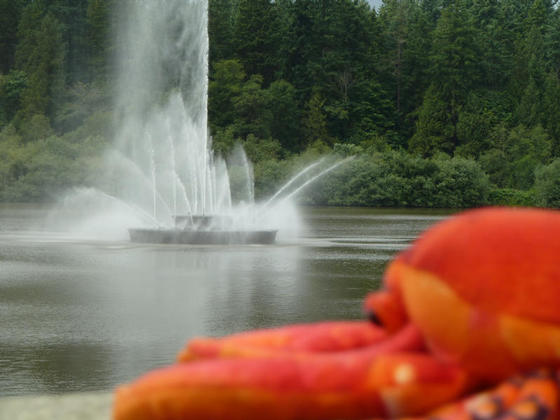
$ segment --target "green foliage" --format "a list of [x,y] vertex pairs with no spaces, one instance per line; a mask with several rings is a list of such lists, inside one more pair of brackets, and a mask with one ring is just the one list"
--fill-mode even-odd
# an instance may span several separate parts
[[534,172],[537,166],[547,163],[551,155],[552,144],[550,138],[544,129],[540,126],[530,129],[521,125],[510,130],[502,126],[495,129],[492,135],[492,141],[493,147],[481,155],[480,160],[481,165],[488,174],[492,183],[501,188],[511,188],[527,190],[532,187],[534,180]]
[[455,150],[455,155],[477,158],[479,158],[480,154],[492,147],[492,140],[491,136],[494,128],[512,119],[507,110],[508,99],[501,93],[485,89],[485,90],[471,92],[468,97],[465,105],[462,107],[457,125],[457,136],[460,144]]
[[443,10],[433,34],[433,41],[430,59],[430,73],[432,82],[426,93],[418,114],[417,130],[409,143],[412,150],[425,156],[432,156],[437,150],[452,154],[459,145],[458,124],[461,110],[467,100],[469,92],[478,82],[480,78],[480,64],[478,60],[479,55],[475,41],[475,29],[470,22],[463,1],[453,3]]
[[[445,100],[454,108],[460,105],[464,100],[469,90],[478,82],[480,77],[479,52],[475,40],[476,31],[469,19],[464,1],[457,1],[451,3],[448,7],[444,8],[433,35],[432,51],[430,58],[431,65],[430,70],[431,78]],[[450,112],[457,112],[453,108]]]
[[209,37],[212,41],[210,47],[210,52],[211,62],[215,63],[226,59],[231,58],[232,41],[235,19],[237,15],[236,3],[229,0],[209,0],[208,5],[209,9],[208,12],[209,16],[208,29]]
[[468,17],[469,23],[474,29],[474,40],[477,47],[479,69],[481,78],[477,84],[487,90],[504,90],[512,71],[512,58],[514,54],[515,42],[515,33],[510,26],[512,22],[507,14],[506,8],[507,1],[487,0],[471,0],[468,4]]
[[336,173],[323,180],[309,194],[314,204],[383,207],[417,207],[462,208],[475,206],[486,201],[490,187],[487,177],[475,161],[461,158],[443,159],[425,159],[411,156],[402,152],[389,152],[364,156],[349,163]]
[[247,80],[240,62],[236,60],[222,60],[214,64],[215,71],[209,86],[210,101],[209,106],[209,116],[220,152],[228,150],[233,144],[235,139],[245,139],[249,134],[262,139],[271,138],[278,140],[285,149],[295,151],[301,147],[298,141],[300,137],[299,119],[300,119],[295,89],[291,84],[284,80],[278,80],[272,83],[267,89],[263,88],[263,78],[259,75],[254,75]]
[[19,21],[23,2],[19,0],[0,0],[0,73],[9,73],[13,68],[15,52],[15,48],[17,41],[17,26],[15,23]]
[[13,70],[5,76],[0,74],[0,126],[11,121],[20,106],[21,96],[27,85],[27,75],[24,71]]
[[[553,142],[553,156],[560,156],[560,118],[557,117],[560,115],[560,75],[556,72],[549,72],[546,77],[544,84],[544,92],[542,100],[542,108],[544,112],[541,117],[542,123],[548,133],[551,137]],[[560,54],[560,48],[558,50]],[[558,67],[560,70],[560,65]]]
[[109,119],[109,115],[97,114],[88,119],[84,125],[78,130],[61,137],[53,135],[47,120],[43,115],[35,115],[30,120],[29,132],[23,132],[28,136],[40,131],[40,140],[26,141],[18,134],[13,126],[9,125],[0,132],[0,155],[6,157],[0,161],[0,201],[14,202],[45,201],[51,200],[58,193],[75,185],[89,185],[89,177],[95,170],[108,140],[102,136]]
[[19,131],[24,142],[30,142],[38,139],[43,140],[52,135],[53,131],[50,125],[50,122],[48,118],[42,114],[34,114],[25,121],[25,124],[23,124]]
[[486,201],[490,187],[489,179],[478,163],[473,160],[455,157],[449,160],[437,161],[439,169],[434,182],[436,190],[434,195],[435,207],[450,208],[460,208],[473,207]]
[[488,198],[488,203],[500,206],[521,206],[523,207],[534,206],[538,203],[533,190],[527,190],[527,191],[508,188],[492,188],[489,193]]
[[548,165],[537,168],[536,172],[535,191],[536,191],[537,203],[542,206],[557,208],[560,208],[560,159],[557,158]]
[[235,111],[235,120],[234,125],[236,134],[245,139],[250,133],[261,138],[268,138],[271,134],[270,126],[272,121],[273,116],[269,106],[270,97],[265,89],[262,89],[263,78],[259,75],[252,75],[242,86],[239,95],[233,98],[232,104]]
[[415,110],[422,99],[422,95],[426,88],[427,79],[428,59],[431,46],[430,39],[426,34],[433,29],[429,19],[422,7],[423,3],[412,0],[403,1],[399,0],[390,0],[384,2],[379,14],[379,20],[382,30],[382,40],[385,53],[382,57],[383,70],[386,85],[390,86],[393,92],[393,104],[398,117],[396,125],[404,138],[408,140],[413,129],[407,116]]
[[[305,196],[308,203],[343,205],[461,207],[490,203],[525,206],[537,201],[552,206],[554,194],[546,176],[554,178],[553,159],[560,156],[560,10],[549,0],[385,0],[377,12],[363,0],[209,0],[210,63],[208,114],[215,152],[227,157],[239,142],[255,164],[256,193],[267,195],[320,154],[357,155],[354,161],[322,181],[322,185]],[[114,13],[118,0],[0,0],[0,200],[45,200],[53,189],[87,180],[86,169],[97,167],[103,147],[111,137],[111,89],[115,82],[111,59],[118,41],[109,36],[123,14]]]
[[108,62],[107,61],[107,55],[109,51],[109,44],[108,40],[109,34],[109,9],[110,5],[108,0],[89,0],[87,8],[86,17],[88,60],[89,69],[93,78],[103,79],[107,73]]
[[426,157],[433,156],[436,152],[441,151],[452,153],[454,149],[453,137],[455,136],[455,127],[448,113],[448,106],[444,99],[441,98],[436,85],[431,85],[426,92],[426,95],[418,114],[418,119],[415,133],[409,141],[409,150],[422,156]]
[[84,122],[84,121],[98,110],[104,108],[108,102],[107,94],[102,85],[96,84],[89,84],[78,82],[66,90],[62,103],[57,109],[53,123],[58,132],[68,132],[78,129]]
[[88,0],[48,0],[48,12],[52,14],[60,24],[61,35],[64,51],[64,75],[67,83],[72,84],[78,81],[84,80],[85,75],[89,76],[85,63],[88,56],[87,33],[87,26],[86,17],[88,5]]
[[272,137],[278,140],[283,148],[289,151],[297,151],[301,146],[300,142],[301,136],[300,120],[301,118],[296,96],[296,89],[287,81],[281,79],[273,82],[268,89],[270,112],[271,110],[270,132]]
[[233,34],[233,48],[235,52],[235,57],[239,59],[244,65],[245,70],[250,74],[261,74],[268,85],[273,79],[273,77],[278,68],[278,61],[275,53],[278,49],[277,36],[275,29],[277,16],[275,3],[268,0],[238,0],[238,14],[235,23]]
[[43,14],[41,2],[33,2],[24,9],[22,18],[18,30],[19,41],[16,52],[16,68],[27,74],[27,84],[21,95],[21,107],[18,113],[18,120],[24,121],[36,114],[53,115],[62,95],[64,84],[64,51],[62,40],[61,26],[55,17],[51,13]]
[[332,140],[328,133],[327,124],[327,119],[325,111],[324,112],[325,101],[320,94],[316,92],[311,97],[307,104],[304,114],[303,125],[303,130],[306,141],[304,144],[310,144],[316,141],[322,141],[330,144]]
[[242,85],[246,75],[241,64],[238,60],[223,60],[214,63],[214,71],[209,82],[209,106],[208,110],[210,122],[212,129],[224,128],[229,125],[233,124],[235,117],[235,110],[233,106],[233,100],[241,94]]
[[260,139],[251,134],[247,138],[243,145],[248,157],[251,161],[256,163],[267,160],[280,158],[282,155],[282,148],[279,142],[272,139]]
[[288,161],[281,161],[273,159],[257,162],[254,167],[255,183],[255,196],[259,198],[264,198],[272,196],[287,179],[289,173],[288,168]]

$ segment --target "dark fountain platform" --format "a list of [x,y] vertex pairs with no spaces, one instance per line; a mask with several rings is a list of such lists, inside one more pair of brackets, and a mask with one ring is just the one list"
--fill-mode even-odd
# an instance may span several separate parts
[[166,229],[164,228],[147,228],[129,229],[129,233],[131,241],[137,243],[180,244],[212,245],[249,244],[272,244],[275,242],[277,230],[242,230],[230,229],[219,226],[226,224],[227,220],[216,216],[175,216],[175,228]]

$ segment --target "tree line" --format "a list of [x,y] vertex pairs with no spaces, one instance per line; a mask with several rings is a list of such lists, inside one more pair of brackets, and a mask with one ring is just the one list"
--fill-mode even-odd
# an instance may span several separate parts
[[[226,155],[239,141],[255,164],[256,192],[265,196],[299,167],[322,153],[354,154],[360,157],[322,182],[305,200],[317,204],[430,207],[466,207],[490,203],[556,206],[560,201],[560,12],[553,0],[386,0],[377,11],[364,0],[209,0],[209,121],[215,152]],[[0,0],[0,199],[13,201],[44,200],[53,192],[73,184],[91,182],[89,170],[94,172],[101,154],[111,138],[111,89],[115,79],[113,54],[118,40],[113,34],[120,17],[114,11],[117,0]]]

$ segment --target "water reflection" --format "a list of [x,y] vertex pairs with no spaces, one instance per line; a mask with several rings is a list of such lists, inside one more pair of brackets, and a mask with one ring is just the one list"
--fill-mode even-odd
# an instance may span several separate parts
[[400,214],[363,210],[310,209],[304,211],[308,229],[305,236],[295,243],[266,246],[213,247],[134,245],[124,242],[85,241],[38,229],[44,213],[41,209],[26,207],[13,209],[0,206],[0,395],[93,390],[105,390],[133,378],[149,369],[169,363],[186,340],[195,335],[223,335],[244,329],[325,319],[346,319],[360,317],[361,301],[366,292],[378,287],[382,272],[388,260],[422,230],[442,217],[438,215]]

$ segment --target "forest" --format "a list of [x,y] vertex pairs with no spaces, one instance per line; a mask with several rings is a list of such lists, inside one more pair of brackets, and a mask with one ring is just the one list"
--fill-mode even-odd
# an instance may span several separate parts
[[[209,0],[209,123],[215,153],[225,155],[240,142],[254,164],[256,193],[264,198],[301,167],[324,153],[357,157],[310,188],[301,201],[306,204],[351,206],[464,208],[490,204],[560,207],[560,13],[555,0],[385,0],[376,11],[364,0]],[[0,0],[0,202],[49,202],[65,189],[78,185],[93,185],[104,153],[113,140],[113,101],[111,95],[115,81],[114,54],[118,40],[114,35],[120,16],[113,11],[118,0]]]

